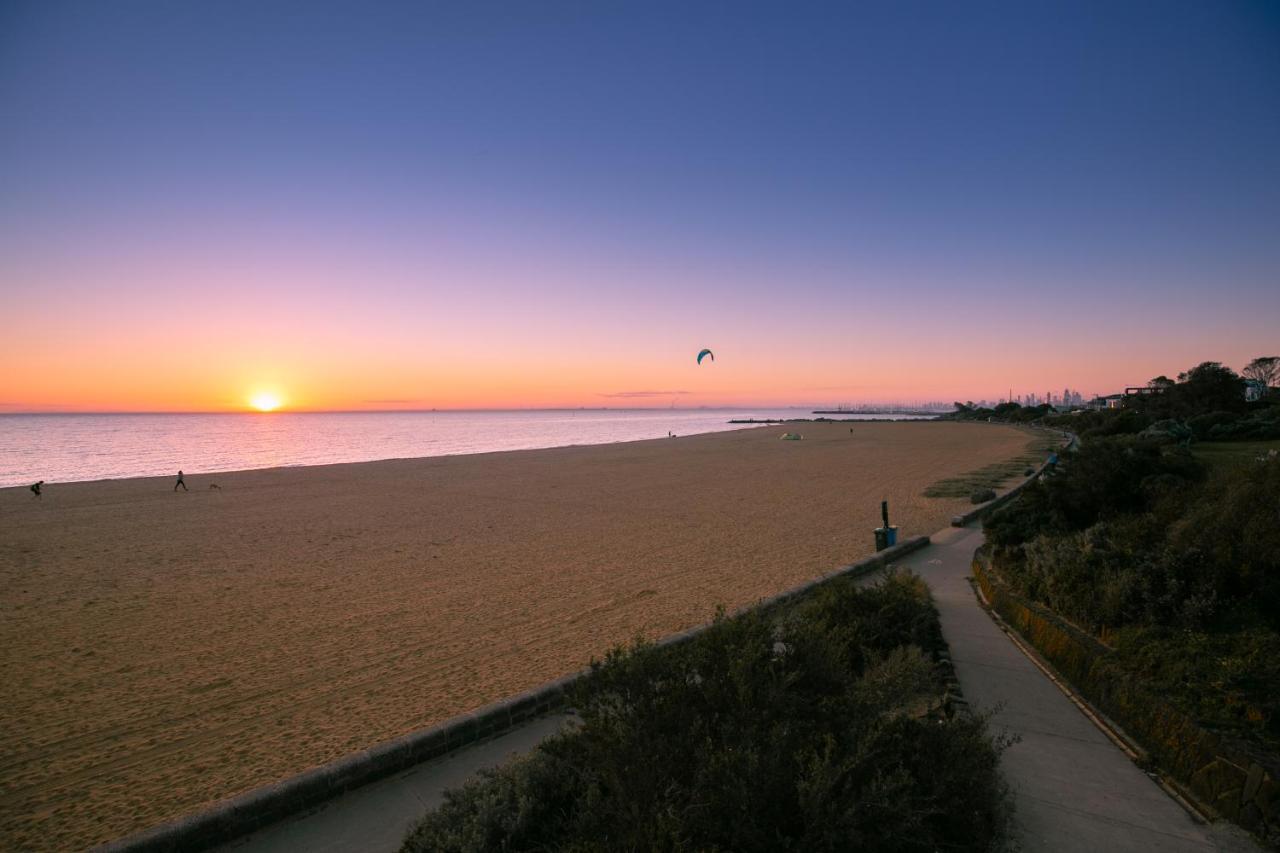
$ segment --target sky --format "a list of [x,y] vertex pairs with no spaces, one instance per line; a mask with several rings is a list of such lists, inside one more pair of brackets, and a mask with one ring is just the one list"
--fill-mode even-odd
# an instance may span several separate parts
[[[293,410],[684,405],[788,405],[990,398],[1066,387],[1103,394],[1211,359],[1235,368],[1280,350],[1280,7],[1270,2],[654,3],[7,2],[0,4],[0,411],[195,411],[244,409],[255,394],[272,393]],[[715,364],[694,362],[701,347],[715,350]]]

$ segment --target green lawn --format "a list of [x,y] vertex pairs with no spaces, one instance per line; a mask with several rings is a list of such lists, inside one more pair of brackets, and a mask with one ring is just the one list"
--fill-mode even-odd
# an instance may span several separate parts
[[1239,464],[1252,461],[1273,451],[1280,453],[1280,440],[1268,440],[1264,441],[1216,442],[1199,442],[1192,446],[1193,454],[1207,465],[1214,467]]

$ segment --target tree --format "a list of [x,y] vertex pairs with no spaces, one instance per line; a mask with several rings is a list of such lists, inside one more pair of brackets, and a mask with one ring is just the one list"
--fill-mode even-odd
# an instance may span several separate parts
[[1164,396],[1172,397],[1170,408],[1180,417],[1218,411],[1239,411],[1245,408],[1245,381],[1236,373],[1218,362],[1204,362],[1190,370],[1179,374],[1177,385],[1169,389]]
[[1149,388],[1159,391],[1164,391],[1176,384],[1173,380],[1164,375],[1160,375],[1152,379],[1147,383]]
[[1280,356],[1257,357],[1243,369],[1242,373],[1247,379],[1255,381],[1261,385],[1261,394],[1266,395],[1269,391],[1270,387],[1276,384],[1280,377]]

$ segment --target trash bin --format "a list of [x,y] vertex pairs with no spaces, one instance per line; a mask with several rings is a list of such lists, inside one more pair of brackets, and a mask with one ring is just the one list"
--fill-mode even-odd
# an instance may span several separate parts
[[886,536],[887,546],[891,547],[897,545],[897,540],[898,526],[889,526],[886,530]]
[[875,543],[876,552],[884,550],[889,546],[889,529],[882,527],[874,529]]

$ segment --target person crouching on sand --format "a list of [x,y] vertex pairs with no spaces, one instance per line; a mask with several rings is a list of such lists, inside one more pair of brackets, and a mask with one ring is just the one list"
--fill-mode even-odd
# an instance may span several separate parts
[[44,482],[42,479],[29,487],[35,498],[41,498],[42,494],[41,489]]
[[183,471],[179,470],[176,482],[174,488],[175,493],[180,485],[184,491],[189,491],[184,481],[184,476]]

